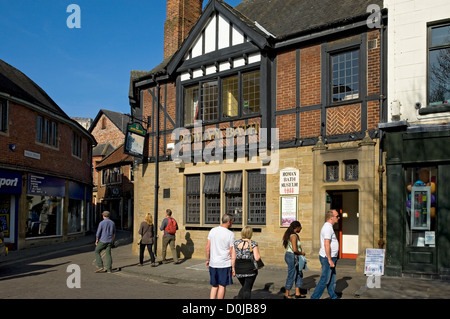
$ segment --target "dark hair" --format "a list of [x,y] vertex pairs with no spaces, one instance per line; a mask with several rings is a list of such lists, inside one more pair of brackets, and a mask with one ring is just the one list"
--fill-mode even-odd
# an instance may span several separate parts
[[301,227],[301,223],[298,221],[293,221],[290,225],[286,230],[283,236],[283,245],[286,249],[290,240],[290,236],[293,234],[295,234],[295,229],[299,227]]

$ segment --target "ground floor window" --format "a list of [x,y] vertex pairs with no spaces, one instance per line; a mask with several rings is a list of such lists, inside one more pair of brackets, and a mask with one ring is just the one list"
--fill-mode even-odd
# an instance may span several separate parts
[[186,207],[186,223],[198,225],[207,224],[220,224],[221,220],[221,216],[225,213],[233,214],[235,218],[234,224],[237,228],[240,225],[265,225],[266,221],[266,180],[265,171],[257,170],[251,170],[247,171],[239,171],[190,175],[186,175],[186,185],[185,189]]
[[68,233],[73,233],[80,232],[82,231],[83,217],[84,213],[83,209],[84,205],[82,200],[70,199],[69,200],[68,222]]
[[26,238],[45,236],[61,235],[61,228],[63,209],[63,198],[52,196],[42,196],[27,196],[28,206],[28,218],[26,222]]
[[406,224],[406,243],[408,246],[423,247],[435,247],[435,241],[436,222],[437,202],[436,192],[437,182],[437,167],[412,167],[406,169],[406,208],[407,218],[405,218]]

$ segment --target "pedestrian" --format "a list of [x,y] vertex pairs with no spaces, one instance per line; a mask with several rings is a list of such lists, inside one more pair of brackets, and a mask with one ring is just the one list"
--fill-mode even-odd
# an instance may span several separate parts
[[178,225],[175,219],[171,217],[173,212],[169,209],[166,209],[166,216],[161,224],[160,230],[164,232],[163,236],[162,245],[162,263],[166,264],[168,261],[166,260],[167,246],[169,245],[171,250],[173,259],[175,264],[179,264],[180,262],[178,259],[175,247],[175,241],[176,239],[175,234],[178,229]]
[[235,275],[242,286],[238,294],[238,299],[251,299],[251,291],[259,271],[255,268],[250,255],[254,255],[255,260],[260,260],[260,255],[257,242],[251,240],[253,232],[252,228],[246,225],[241,232],[241,239],[234,241],[234,252],[233,257],[235,261]]
[[299,259],[298,259],[300,255],[305,256],[305,252],[302,252],[300,239],[298,235],[302,228],[300,221],[293,221],[290,225],[286,230],[283,236],[283,245],[286,250],[285,253],[285,261],[288,266],[288,274],[286,279],[285,288],[285,292],[284,299],[293,299],[289,294],[291,289],[295,283],[295,298],[305,298],[306,296],[301,294],[301,288],[303,281],[303,272],[299,268]]
[[333,209],[326,212],[326,221],[323,226],[320,233],[320,239],[321,247],[319,253],[319,257],[321,265],[321,276],[317,285],[310,299],[320,299],[326,287],[327,288],[330,299],[337,299],[338,297],[335,292],[336,280],[336,265],[338,257],[339,245],[338,241],[333,228],[333,225],[337,223],[340,217],[337,211]]
[[[105,210],[102,214],[103,220],[99,223],[98,228],[96,234],[96,239],[95,246],[96,244],[95,252],[95,256],[97,265],[96,272],[112,272],[112,262],[111,249],[113,245],[115,239],[115,235],[116,231],[115,224],[110,218],[110,212]],[[103,266],[103,262],[102,258],[100,254],[105,249],[106,266],[106,270]]]
[[210,230],[208,237],[206,249],[206,267],[209,267],[211,289],[210,294],[210,299],[224,299],[227,286],[232,284],[232,278],[235,274],[234,259],[232,258],[234,255],[234,248],[235,236],[233,232],[228,229],[231,228],[234,218],[232,214],[224,214],[222,217],[222,224]]
[[151,213],[147,213],[144,220],[141,224],[138,232],[141,236],[140,245],[139,266],[143,266],[143,259],[146,247],[150,256],[151,262],[151,266],[154,267],[156,266],[155,261],[155,256],[152,250],[152,248],[154,241],[154,230],[153,217]]

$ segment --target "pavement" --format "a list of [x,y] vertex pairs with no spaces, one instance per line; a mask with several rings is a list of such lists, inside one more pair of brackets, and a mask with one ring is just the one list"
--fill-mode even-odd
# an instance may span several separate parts
[[[450,280],[424,278],[420,277],[399,277],[381,276],[378,289],[373,281],[368,283],[368,277],[355,271],[354,262],[347,260],[339,260],[337,264],[337,274],[336,293],[343,299],[450,299]],[[116,272],[122,272],[129,275],[138,276],[147,279],[153,279],[166,284],[188,284],[209,286],[209,273],[205,265],[205,260],[196,258],[181,260],[181,264],[175,264],[171,262],[167,264],[160,264],[156,267],[151,267],[148,254],[146,251],[143,266],[137,266],[139,256],[133,253],[132,233],[120,230],[117,235],[118,247],[113,249],[113,266]],[[282,299],[284,294],[284,288],[287,272],[287,267],[267,265],[260,270],[252,291],[252,299]],[[35,257],[50,256],[57,252],[91,244],[94,250],[95,234],[87,235],[64,243],[9,252],[8,257],[0,256],[0,266],[23,261]],[[320,269],[311,269],[304,272],[302,293],[310,297],[320,277]],[[234,278],[234,284],[227,288],[227,298],[233,298],[241,287],[238,280]],[[321,298],[326,299],[328,295],[326,290]],[[161,256],[156,256],[158,261]],[[293,288],[290,293],[295,293]]]

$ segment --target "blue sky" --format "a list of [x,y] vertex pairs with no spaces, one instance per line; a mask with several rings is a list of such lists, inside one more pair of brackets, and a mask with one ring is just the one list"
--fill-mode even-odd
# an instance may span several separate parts
[[[126,113],[130,112],[128,97],[130,70],[151,70],[163,60],[163,44],[164,22],[166,18],[166,0],[0,0],[0,58],[24,73],[41,87],[69,116],[95,118],[100,108]],[[74,11],[66,12],[69,4],[77,4],[80,9],[81,28],[68,28],[67,19]],[[226,0],[233,7],[242,0]]]

